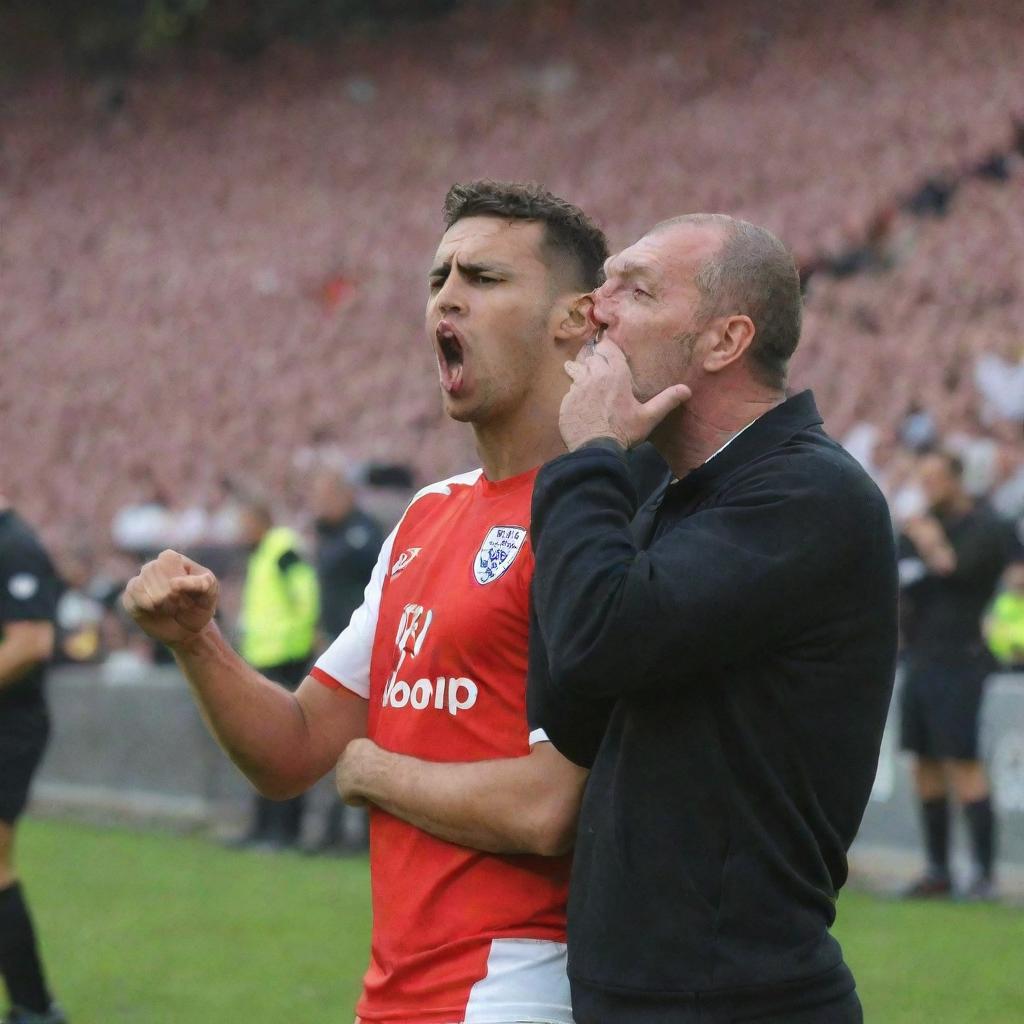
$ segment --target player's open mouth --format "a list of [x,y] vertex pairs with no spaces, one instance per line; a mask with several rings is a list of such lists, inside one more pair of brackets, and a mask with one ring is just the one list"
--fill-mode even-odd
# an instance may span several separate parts
[[436,348],[441,386],[448,393],[453,395],[459,392],[463,384],[464,358],[465,347],[462,338],[450,322],[442,319],[435,330]]

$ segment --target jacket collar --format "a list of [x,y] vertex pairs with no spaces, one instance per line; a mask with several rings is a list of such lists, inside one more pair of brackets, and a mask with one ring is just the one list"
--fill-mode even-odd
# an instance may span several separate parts
[[823,421],[810,390],[806,390],[789,397],[779,405],[765,413],[737,435],[729,443],[706,462],[669,487],[665,497],[690,498],[709,489],[736,469],[786,442],[799,432],[813,426],[821,425]]

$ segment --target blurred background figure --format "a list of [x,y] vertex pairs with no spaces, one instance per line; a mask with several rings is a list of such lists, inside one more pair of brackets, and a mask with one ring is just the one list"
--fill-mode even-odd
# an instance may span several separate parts
[[4,1018],[5,1024],[64,1024],[66,1018],[52,1000],[43,972],[32,919],[14,862],[14,845],[17,822],[26,806],[29,788],[46,746],[51,728],[44,693],[45,669],[54,652],[54,624],[59,581],[47,554],[31,529],[0,494],[0,968],[12,1006]]
[[994,895],[995,823],[989,782],[979,751],[979,718],[986,679],[995,668],[981,632],[982,617],[991,600],[1008,557],[1008,531],[986,505],[975,500],[964,487],[962,460],[946,451],[922,455],[917,476],[926,508],[903,523],[899,554],[904,603],[905,676],[902,694],[902,745],[915,756],[914,777],[921,814],[927,860],[926,872],[906,890],[909,897],[949,896],[953,890],[949,861],[950,797],[953,793],[962,807],[975,859],[975,874],[961,895],[971,899],[991,899]]
[[[315,651],[316,627],[319,614],[319,594],[315,569],[302,555],[303,545],[298,533],[287,527],[274,525],[269,502],[261,496],[247,494],[241,500],[241,538],[250,551],[241,598],[239,650],[243,658],[271,680],[294,692],[306,675]],[[251,827],[241,841],[243,845],[272,850],[294,847],[300,840],[305,796],[275,802],[257,794]]]
[[[321,647],[326,647],[342,632],[362,600],[384,538],[380,525],[357,504],[357,493],[349,473],[338,465],[323,464],[314,472],[311,490],[316,536],[316,568],[320,591],[320,623]],[[364,809],[345,806],[337,797],[332,783],[332,796],[322,834],[312,848],[314,852],[340,852],[366,849],[368,845],[367,815]]]
[[82,546],[65,553],[58,560],[62,589],[56,608],[56,624],[57,630],[54,660],[59,663],[90,664],[101,662],[105,655],[103,640],[103,623],[107,610],[94,583],[93,554],[90,548]]

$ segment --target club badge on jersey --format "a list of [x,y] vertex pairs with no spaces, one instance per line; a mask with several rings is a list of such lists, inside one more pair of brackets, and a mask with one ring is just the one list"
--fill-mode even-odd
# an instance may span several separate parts
[[528,531],[524,528],[513,526],[497,526],[489,530],[477,554],[474,564],[474,571],[477,582],[482,585],[490,584],[504,574],[513,563],[527,536]]

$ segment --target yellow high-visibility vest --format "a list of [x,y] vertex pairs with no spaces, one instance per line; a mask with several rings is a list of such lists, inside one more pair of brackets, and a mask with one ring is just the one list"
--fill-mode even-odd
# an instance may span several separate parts
[[301,560],[282,570],[279,559],[289,551],[300,552],[302,548],[300,537],[286,526],[269,529],[249,558],[242,598],[242,640],[239,653],[254,667],[264,668],[307,658],[312,654],[319,611],[319,593],[315,570],[308,562]]
[[987,637],[990,649],[998,660],[1006,664],[1018,664],[1024,662],[1024,595],[1005,590],[994,602],[988,622]]

